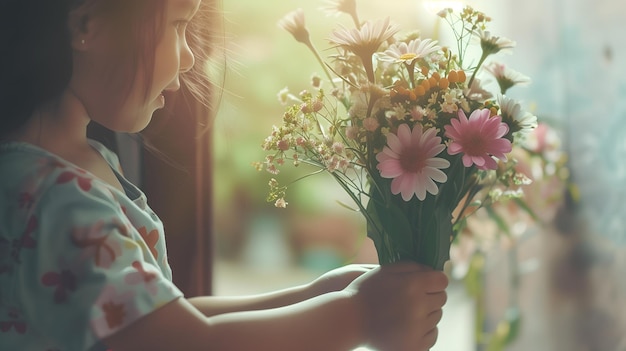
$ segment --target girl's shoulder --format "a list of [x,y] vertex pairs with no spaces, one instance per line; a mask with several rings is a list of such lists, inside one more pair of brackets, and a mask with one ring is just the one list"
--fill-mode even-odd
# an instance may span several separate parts
[[[52,185],[58,182],[58,176],[64,173],[66,178],[70,174],[83,175],[85,178],[90,176],[87,172],[74,164],[46,150],[25,142],[9,142],[0,144],[0,187],[5,188],[20,188],[20,185],[24,185],[29,184],[28,187],[44,187]],[[99,142],[93,140],[89,140],[91,146],[99,152],[112,168],[119,170],[120,164],[117,156],[111,151]]]
[[[9,142],[7,143],[0,143],[0,187],[5,188],[15,188],[24,183],[30,183],[30,186],[44,187],[52,185],[58,182],[58,176],[64,173],[66,178],[71,174],[81,175],[85,178],[92,177],[87,172],[74,164],[46,150],[31,144],[22,142]],[[102,155],[102,156],[114,170],[121,172],[120,162],[116,154],[99,142],[94,140],[89,140],[90,145]]]
[[19,142],[0,143],[0,188],[3,190],[1,194],[10,193],[9,189],[18,190],[23,190],[47,187],[55,183],[57,175],[64,170],[69,170],[73,167],[68,162],[57,156],[32,144]]
[[[91,174],[75,165],[43,149],[27,143],[14,142],[0,144],[0,223],[4,222],[0,229],[7,223],[23,223],[24,219],[32,216],[33,211],[43,211],[52,207],[66,205],[70,203],[78,206],[96,201],[111,200],[115,197],[111,190],[105,186]],[[118,167],[119,163],[116,156],[99,143],[94,142],[94,146],[98,149],[112,166]],[[4,232],[15,232],[9,228],[4,228]]]

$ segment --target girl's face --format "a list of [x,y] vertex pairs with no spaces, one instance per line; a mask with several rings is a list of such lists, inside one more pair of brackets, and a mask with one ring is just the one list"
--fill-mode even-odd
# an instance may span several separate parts
[[[191,69],[194,63],[194,57],[187,43],[186,36],[186,30],[187,24],[197,11],[201,0],[166,0],[165,9],[165,15],[161,31],[161,36],[157,42],[154,58],[154,68],[151,85],[146,87],[146,79],[141,66],[127,78],[132,79],[132,74],[135,75],[134,82],[129,93],[125,96],[116,97],[122,99],[123,103],[118,106],[110,101],[115,101],[110,94],[120,94],[119,91],[108,92],[102,88],[98,79],[87,78],[87,91],[82,98],[91,119],[114,131],[135,133],[143,130],[149,123],[155,110],[163,108],[165,104],[164,91],[176,91],[180,88],[179,75]],[[94,70],[101,65],[107,65],[106,57],[111,54],[110,49],[113,45],[108,45],[105,38],[104,44],[94,50],[92,66]]]
[[194,56],[189,47],[186,38],[186,30],[188,23],[197,11],[201,0],[167,0],[166,15],[163,31],[163,35],[156,48],[154,70],[152,86],[149,92],[147,104],[147,112],[151,115],[156,109],[164,107],[165,103],[163,91],[177,91],[180,87],[179,74],[190,70],[194,64]]

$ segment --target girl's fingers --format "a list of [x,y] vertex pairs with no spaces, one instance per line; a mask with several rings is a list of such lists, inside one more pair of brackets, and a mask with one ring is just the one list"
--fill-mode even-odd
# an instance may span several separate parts
[[421,347],[418,349],[421,351],[426,351],[430,350],[430,348],[434,346],[437,340],[438,336],[438,328],[436,327],[432,329],[427,333],[426,333],[422,339]]
[[447,293],[444,291],[436,293],[432,293],[425,295],[428,297],[430,306],[435,307],[433,308],[438,309],[444,306],[447,301]]
[[433,272],[429,272],[421,273],[425,275],[423,284],[426,293],[437,293],[445,291],[448,285],[448,278],[444,273],[436,271],[431,271]]
[[432,312],[427,316],[426,323],[428,325],[436,325],[441,321],[443,314],[443,310],[441,309],[439,309]]

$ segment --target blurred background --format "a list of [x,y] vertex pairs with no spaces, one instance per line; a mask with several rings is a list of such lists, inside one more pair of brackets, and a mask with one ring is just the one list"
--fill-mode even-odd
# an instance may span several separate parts
[[[438,37],[443,45],[451,45],[448,27],[434,14],[443,7],[470,5],[494,18],[490,26],[494,35],[507,37],[518,42],[512,55],[500,55],[497,59],[533,79],[529,86],[513,88],[509,94],[518,99],[545,124],[546,155],[566,163],[533,186],[530,202],[543,220],[537,224],[514,216],[512,234],[503,236],[486,221],[476,221],[475,232],[494,233],[484,238],[465,236],[454,248],[449,297],[436,350],[626,351],[626,231],[625,227],[626,163],[626,84],[625,1],[600,0],[491,0],[455,1],[395,0],[356,0],[361,21],[389,16],[405,30],[419,29],[423,37]],[[312,73],[324,74],[309,50],[276,24],[285,14],[302,7],[311,37],[323,57],[329,53],[326,38],[337,24],[351,25],[349,16],[329,17],[320,8],[325,2],[314,0],[257,1],[253,0],[224,1],[227,65],[223,82],[224,90],[213,131],[213,231],[215,238],[214,293],[234,295],[262,292],[307,282],[327,270],[349,263],[377,262],[373,246],[365,236],[365,224],[361,217],[341,207],[336,201],[350,202],[340,187],[325,173],[290,186],[287,209],[278,209],[266,201],[270,173],[256,171],[252,164],[265,159],[261,144],[274,124],[280,124],[284,109],[276,94],[285,87],[296,93],[309,87]],[[285,166],[279,177],[285,181],[296,178],[307,171]]]

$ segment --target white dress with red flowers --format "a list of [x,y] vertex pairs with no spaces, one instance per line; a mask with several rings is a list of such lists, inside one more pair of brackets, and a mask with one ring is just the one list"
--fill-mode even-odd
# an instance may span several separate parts
[[106,350],[100,340],[129,325],[134,321],[182,295],[171,281],[171,270],[168,264],[162,223],[147,204],[145,195],[119,173],[119,162],[116,155],[97,142],[91,144],[99,151],[115,171],[125,191],[121,192],[82,169],[46,151],[26,143],[0,143],[0,350],[66,351],[81,350]]

